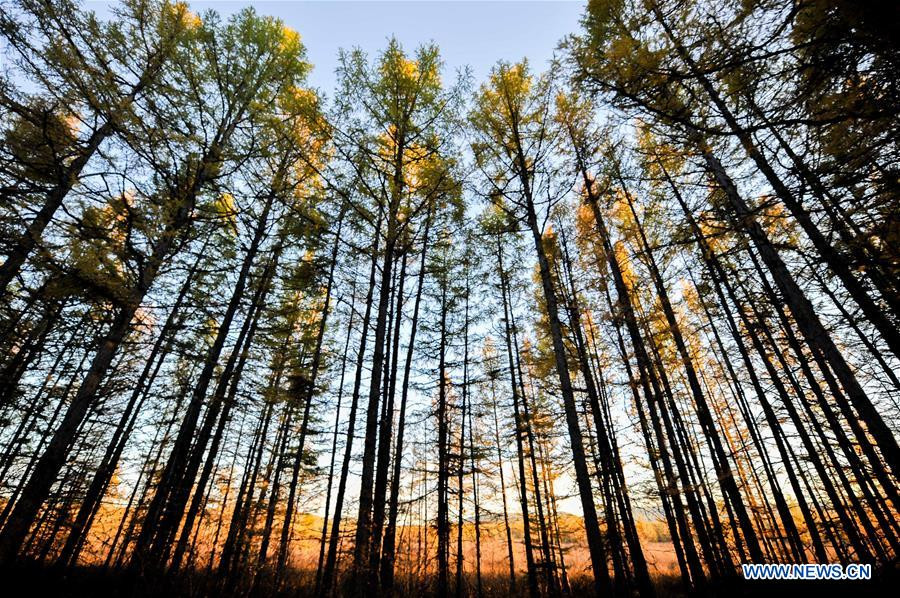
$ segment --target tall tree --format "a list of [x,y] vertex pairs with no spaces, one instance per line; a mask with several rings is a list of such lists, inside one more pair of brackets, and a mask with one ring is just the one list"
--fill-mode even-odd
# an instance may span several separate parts
[[548,153],[552,147],[550,115],[549,81],[534,82],[525,63],[514,65],[500,63],[491,73],[490,82],[482,86],[470,119],[478,139],[473,146],[477,162],[485,171],[495,190],[507,197],[533,238],[550,329],[578,485],[597,593],[609,591],[609,574],[587,464],[558,310],[556,292],[542,238],[543,230],[538,218],[538,201],[547,194],[553,202],[555,194],[547,177],[553,172]]

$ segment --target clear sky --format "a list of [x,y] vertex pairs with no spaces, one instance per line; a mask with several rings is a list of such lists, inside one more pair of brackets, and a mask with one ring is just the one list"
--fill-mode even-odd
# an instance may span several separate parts
[[[560,40],[567,34],[576,32],[586,2],[581,0],[495,1],[471,0],[391,0],[319,0],[309,1],[289,0],[254,2],[226,0],[190,1],[191,8],[199,13],[211,8],[226,16],[252,3],[260,14],[277,16],[300,33],[314,68],[309,82],[330,96],[333,88],[338,49],[357,46],[372,54],[383,48],[391,35],[395,35],[408,51],[420,44],[434,40],[440,48],[449,73],[466,65],[471,67],[476,83],[482,81],[494,63],[500,59],[515,61],[527,56],[535,72],[543,69]],[[110,2],[89,0],[86,5],[103,14]]]

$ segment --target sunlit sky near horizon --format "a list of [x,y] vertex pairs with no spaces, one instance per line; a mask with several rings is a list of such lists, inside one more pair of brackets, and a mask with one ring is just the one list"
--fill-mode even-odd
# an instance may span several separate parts
[[[586,1],[579,0],[272,0],[257,2],[230,0],[189,1],[193,11],[201,12],[212,9],[226,16],[252,4],[259,14],[276,16],[300,33],[313,68],[308,82],[330,97],[333,93],[338,49],[358,47],[372,55],[383,49],[391,35],[396,36],[407,51],[412,51],[416,46],[433,41],[439,46],[446,68],[445,75],[449,77],[456,70],[469,65],[476,83],[481,82],[498,60],[517,61],[526,57],[535,71],[544,70],[562,37],[577,32]],[[105,0],[87,0],[86,6],[102,15],[116,4]]]

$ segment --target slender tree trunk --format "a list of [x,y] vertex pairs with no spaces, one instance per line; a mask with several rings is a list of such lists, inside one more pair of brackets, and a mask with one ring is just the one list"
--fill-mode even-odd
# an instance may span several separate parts
[[[582,435],[568,367],[567,356],[563,341],[554,286],[552,280],[549,262],[545,252],[533,202],[530,196],[530,192],[526,192],[527,223],[531,231],[538,260],[541,280],[555,356],[557,374],[559,378],[569,434],[577,485],[578,485],[596,589],[597,595],[610,592],[611,587],[602,537],[600,533],[599,525],[582,439]],[[520,154],[520,167],[523,174],[523,186],[527,189],[528,183],[524,176],[525,160]]]
[[475,543],[476,553],[475,557],[476,575],[476,594],[479,598],[483,598],[483,587],[481,562],[482,558],[481,527],[481,521],[479,495],[479,474],[478,459],[476,453],[472,413],[473,409],[469,408],[469,451],[473,493],[474,511]]
[[465,294],[465,309],[463,339],[463,348],[464,352],[463,363],[462,396],[460,415],[460,427],[457,460],[457,497],[458,501],[457,510],[457,542],[455,595],[459,598],[463,591],[464,556],[463,549],[463,535],[465,522],[464,515],[464,486],[465,464],[465,442],[467,415],[470,419],[470,407],[468,403],[468,361],[469,295],[468,279]]
[[417,287],[411,323],[402,384],[397,436],[394,457],[394,467],[390,491],[388,520],[383,543],[381,566],[381,581],[382,591],[388,594],[392,591],[394,581],[396,524],[398,515],[400,480],[402,469],[402,461],[407,403],[414,351],[422,293],[426,274],[426,258],[428,251],[428,243],[433,209],[429,209],[425,220]]
[[[199,463],[199,457],[192,457],[190,450],[207,392],[236,314],[242,301],[251,269],[265,235],[271,208],[275,200],[274,186],[272,191],[268,194],[251,241],[243,260],[230,300],[219,324],[216,336],[204,360],[203,368],[194,388],[174,446],[164,469],[155,494],[149,505],[134,551],[134,564],[139,567],[148,566],[155,567],[163,564],[170,548],[170,541],[181,521]],[[210,430],[204,430],[198,438],[199,453],[205,449],[211,427],[210,423]],[[218,404],[212,403],[209,410],[220,408]]]
[[121,455],[135,425],[142,406],[148,395],[148,390],[171,347],[173,339],[172,334],[173,330],[180,325],[182,317],[181,309],[194,280],[210,238],[207,237],[182,286],[142,370],[115,432],[108,446],[100,467],[93,478],[69,532],[69,536],[58,558],[58,562],[65,566],[74,565],[103,497],[118,465]]
[[900,448],[895,437],[857,380],[855,375],[817,315],[813,306],[788,270],[785,264],[758,222],[750,208],[739,194],[733,182],[720,163],[707,149],[702,151],[707,166],[729,201],[736,219],[752,241],[771,274],[774,282],[791,311],[797,325],[813,352],[821,355],[843,387],[846,394],[881,450],[887,465],[896,478],[900,474]]
[[280,581],[286,562],[289,537],[295,504],[299,476],[303,460],[303,454],[307,436],[312,403],[316,393],[316,386],[321,365],[323,345],[328,318],[330,311],[335,269],[338,255],[344,212],[343,207],[339,216],[331,255],[325,293],[310,370],[308,382],[303,390],[304,402],[304,409],[301,423],[300,436],[289,489],[288,501],[281,534],[276,571],[276,580]]
[[438,573],[436,590],[438,598],[447,598],[450,582],[449,575],[450,526],[449,516],[450,444],[448,391],[450,386],[446,357],[448,332],[447,327],[449,284],[446,273],[443,273],[440,282],[440,303],[438,389],[437,421],[438,439],[437,520],[437,553]]
[[[900,332],[852,273],[848,260],[831,245],[812,220],[809,214],[791,192],[756,146],[748,132],[739,125],[735,116],[711,81],[701,70],[688,51],[676,36],[658,6],[654,4],[651,10],[687,67],[700,83],[734,135],[738,137],[745,150],[817,249],[823,259],[839,279],[870,321],[879,331],[895,355],[900,357]],[[732,182],[728,179],[720,165],[714,165],[706,158],[718,181],[729,196],[737,193]],[[888,458],[897,475],[898,458],[896,442],[883,446],[889,453]],[[900,316],[900,306],[893,301],[894,296],[890,288],[884,288],[884,296],[895,315]],[[852,386],[858,386],[847,367],[836,363],[835,367],[843,372],[836,372],[841,379],[842,373],[849,376],[846,381]],[[744,204],[742,208],[733,202],[739,220],[746,220],[750,214],[742,199],[737,204]],[[755,242],[756,232],[749,231]],[[875,278],[876,285],[882,283],[881,279]],[[754,227],[747,221],[748,228]],[[795,315],[799,320],[805,317]],[[708,148],[703,154],[709,154]],[[818,331],[814,336],[822,335]]]
[[380,581],[380,563],[382,555],[382,538],[385,524],[388,481],[390,476],[391,447],[393,440],[392,432],[394,415],[396,383],[400,345],[400,340],[407,262],[404,252],[401,264],[394,301],[393,314],[393,331],[389,331],[389,340],[392,344],[390,351],[390,359],[385,359],[385,377],[383,406],[379,430],[375,482],[373,496],[373,510],[369,572],[370,577],[369,586],[377,591]]
[[[377,236],[372,252],[365,312],[362,321],[359,350],[357,356],[357,365],[348,421],[347,436],[336,500],[328,551],[322,579],[322,590],[325,595],[331,595],[333,590],[342,515],[344,497],[351,459],[358,404],[364,365],[376,277],[379,237]],[[380,216],[375,228],[379,231],[381,224]]]
[[[385,338],[387,331],[387,318],[392,289],[393,270],[397,257],[398,214],[404,187],[404,170],[405,136],[402,127],[397,129],[396,152],[393,158],[392,188],[386,209],[385,242],[374,336],[373,353],[371,364],[372,371],[370,380],[360,484],[361,488],[357,521],[356,540],[354,547],[354,582],[365,594],[377,590],[371,587],[373,576],[366,573],[372,548],[372,529],[373,489],[375,476],[379,406],[385,355]],[[375,231],[376,236],[380,234],[380,226]]]
[[516,573],[512,539],[506,493],[506,487],[504,471],[504,463],[499,430],[499,420],[497,410],[497,399],[494,379],[491,376],[491,394],[492,408],[494,423],[494,438],[497,451],[497,467],[500,479],[500,488],[503,510],[503,519],[507,545],[509,573],[509,592],[512,596],[516,594]]
[[[255,571],[253,585],[254,591],[261,580],[261,570],[267,563],[269,546],[281,487],[281,475],[284,470],[284,462],[290,435],[289,433],[294,421],[295,405],[287,404],[286,411],[279,433],[276,438],[275,451],[272,457],[274,461],[274,476],[267,490],[269,495],[266,508],[266,512]],[[267,471],[266,480],[271,474],[271,461]],[[266,500],[265,491],[260,497],[261,502]],[[279,383],[284,371],[279,371]],[[287,367],[282,364],[281,368]]]
[[326,541],[328,537],[328,528],[333,486],[335,465],[337,452],[340,417],[343,395],[347,361],[355,314],[355,287],[351,292],[351,302],[349,308],[350,317],[348,321],[346,339],[341,359],[341,373],[338,385],[338,392],[335,410],[335,419],[325,503],[325,507],[316,572],[315,588],[313,594],[317,596],[321,595],[321,586],[326,546]]
[[503,263],[503,250],[500,237],[497,237],[497,260],[504,313],[504,323],[510,381],[512,393],[516,444],[518,461],[520,500],[523,522],[523,530],[526,558],[527,576],[530,598],[536,598],[539,593],[531,537],[523,443],[524,427],[520,413],[519,402],[519,386],[517,382],[511,327],[511,300],[509,296],[509,287],[508,276],[504,270]]

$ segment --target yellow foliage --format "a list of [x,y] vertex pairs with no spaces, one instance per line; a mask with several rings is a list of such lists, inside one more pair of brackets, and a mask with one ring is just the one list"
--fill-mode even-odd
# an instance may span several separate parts
[[629,291],[635,289],[638,284],[638,278],[632,266],[631,262],[630,255],[623,241],[620,240],[615,243],[614,252],[618,263],[620,267],[625,284]]

